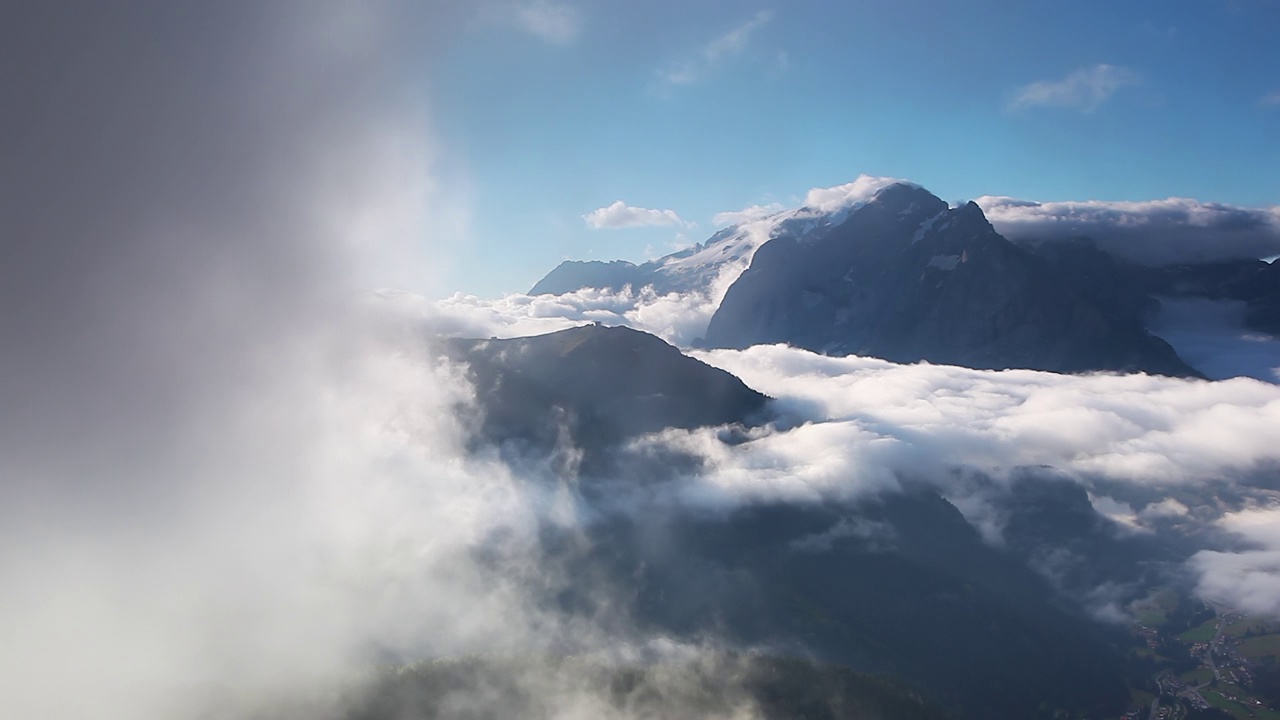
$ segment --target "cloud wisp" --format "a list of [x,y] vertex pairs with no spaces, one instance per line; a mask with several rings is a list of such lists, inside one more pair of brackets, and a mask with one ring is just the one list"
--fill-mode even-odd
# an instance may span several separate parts
[[754,205],[735,211],[729,211],[718,213],[713,216],[713,224],[718,227],[737,225],[753,221],[760,220],[784,210],[781,204],[776,202],[763,205]]
[[576,40],[582,32],[584,21],[580,10],[566,3],[549,0],[529,0],[511,5],[512,17],[518,27],[534,36],[553,44],[566,45]]
[[591,229],[612,229],[657,226],[682,226],[687,225],[673,209],[654,209],[631,206],[619,199],[607,206],[599,208],[582,216],[585,222]]
[[1005,107],[1013,112],[1035,108],[1056,108],[1073,110],[1091,114],[1122,89],[1140,84],[1142,78],[1135,72],[1125,68],[1107,64],[1099,64],[1075,70],[1060,80],[1044,80],[1033,82],[1016,89]]
[[661,73],[660,78],[671,86],[683,86],[696,84],[705,80],[718,71],[725,65],[745,52],[755,34],[772,20],[773,15],[770,11],[762,10],[725,33],[714,38],[701,48],[695,57]]

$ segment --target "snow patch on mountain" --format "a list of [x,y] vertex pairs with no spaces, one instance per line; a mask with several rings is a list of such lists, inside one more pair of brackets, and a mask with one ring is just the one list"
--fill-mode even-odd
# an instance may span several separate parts
[[929,261],[928,266],[945,271],[953,271],[960,261],[960,255],[935,255]]
[[[947,217],[948,213],[942,212],[924,221],[919,227],[913,236],[911,241],[913,245],[921,241],[937,222],[941,218]],[[946,223],[939,227],[940,230],[945,228]]]

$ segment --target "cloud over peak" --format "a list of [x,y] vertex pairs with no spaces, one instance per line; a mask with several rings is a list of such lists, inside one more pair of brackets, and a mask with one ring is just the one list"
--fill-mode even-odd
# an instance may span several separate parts
[[1018,88],[1007,105],[1007,109],[1017,111],[1040,107],[1071,109],[1086,113],[1093,112],[1123,88],[1139,84],[1142,80],[1137,73],[1125,68],[1107,64],[1098,64],[1093,66],[1077,69],[1061,79],[1036,81]]
[[852,182],[825,188],[813,188],[807,192],[804,202],[804,206],[818,211],[829,212],[860,202],[868,201],[883,188],[899,183],[915,185],[907,181],[890,177],[879,177],[862,174]]
[[619,200],[607,206],[597,209],[582,216],[588,226],[594,229],[611,229],[650,226],[682,226],[686,224],[674,210],[666,209],[653,209],[630,206]]
[[752,205],[736,211],[729,211],[718,213],[713,216],[713,224],[718,227],[731,226],[762,219],[785,209],[780,203],[775,202],[764,205]]

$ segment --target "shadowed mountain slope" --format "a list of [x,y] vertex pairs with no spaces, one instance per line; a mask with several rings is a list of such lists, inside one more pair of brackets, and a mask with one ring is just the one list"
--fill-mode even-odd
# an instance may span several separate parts
[[1065,372],[1102,370],[1147,372],[1169,375],[1197,375],[1165,341],[1146,332],[1140,319],[1121,307],[1104,307],[1060,278],[1050,263],[999,236],[973,202],[953,209],[920,187],[898,184],[886,188],[837,226],[803,236],[779,235],[758,249],[748,270],[731,286],[707,329],[706,344],[718,347],[745,347],[755,344],[784,342],[823,353],[871,355],[899,362],[925,361],[989,369],[1025,368]]
[[763,409],[768,398],[753,390],[732,374],[687,356],[655,336],[623,327],[587,325],[545,335],[501,340],[447,339],[445,354],[467,365],[482,413],[482,435],[493,440],[519,439],[538,447],[550,447],[564,439],[592,451],[632,437],[669,428],[689,428],[744,422]]

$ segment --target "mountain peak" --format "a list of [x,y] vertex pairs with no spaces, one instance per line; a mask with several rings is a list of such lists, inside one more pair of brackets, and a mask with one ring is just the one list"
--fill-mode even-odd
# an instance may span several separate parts
[[739,378],[684,354],[656,336],[622,326],[588,324],[543,335],[499,340],[449,339],[444,353],[468,366],[483,411],[482,435],[493,441],[520,440],[541,448],[552,448],[560,439],[560,427],[565,426],[574,442],[596,452],[625,439],[671,427],[688,428],[744,422],[763,408],[768,398],[745,385]]
[[946,203],[921,186],[909,183],[895,183],[879,190],[868,203],[868,207],[879,208],[893,216],[894,221],[918,224],[924,220],[946,211],[948,207]]
[[1049,267],[996,232],[977,203],[970,202],[954,208],[919,186],[896,184],[885,187],[831,231],[797,241],[783,237],[765,244],[756,254],[751,266],[729,289],[707,328],[708,346],[736,347],[783,342],[822,353],[871,355],[898,362],[926,361],[980,368],[1025,368],[1065,372],[1104,370],[1143,371],[1169,375],[1195,375],[1168,344],[1146,332],[1138,318],[1118,314],[1076,294]]
[[937,199],[934,195],[921,186],[914,183],[902,182],[896,182],[880,189],[872,197],[872,202],[890,203],[915,200],[927,197]]

